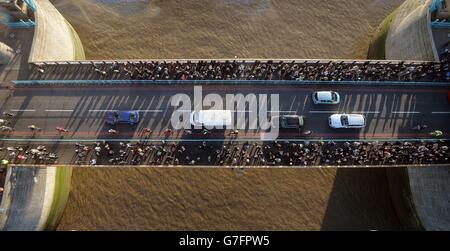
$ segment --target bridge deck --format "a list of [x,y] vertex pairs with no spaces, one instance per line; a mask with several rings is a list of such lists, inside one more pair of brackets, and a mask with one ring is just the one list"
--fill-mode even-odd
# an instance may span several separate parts
[[[174,130],[173,134],[166,138],[164,130],[172,127],[170,120],[173,112],[178,108],[171,105],[171,98],[177,94],[185,94],[194,102],[194,85],[174,86],[167,85],[155,87],[132,87],[126,86],[104,87],[39,87],[17,88],[6,103],[2,105],[1,110],[16,113],[16,117],[10,120],[16,131],[3,133],[3,147],[17,144],[26,145],[44,144],[64,158],[59,163],[73,163],[74,151],[74,143],[78,141],[91,145],[96,141],[124,142],[145,140],[151,145],[164,140],[187,144],[199,145],[203,142],[213,145],[221,145],[234,139],[227,131],[213,131],[206,136],[199,132],[194,132],[190,135],[185,134],[185,130]],[[226,107],[226,94],[235,95],[239,94],[248,95],[279,94],[280,106],[275,110],[267,106],[268,113],[292,114],[305,115],[306,119],[304,130],[312,130],[313,134],[307,137],[297,130],[281,130],[277,140],[282,141],[350,141],[354,140],[373,141],[384,141],[388,140],[403,141],[432,140],[427,133],[410,130],[416,124],[427,124],[430,130],[440,129],[444,132],[443,139],[450,139],[450,127],[447,122],[450,115],[450,110],[447,99],[449,88],[413,87],[389,87],[359,88],[331,85],[282,87],[278,85],[261,86],[257,88],[246,85],[204,85],[201,90],[204,95],[214,93],[223,98]],[[328,125],[328,117],[334,113],[357,113],[366,115],[367,125],[363,130],[333,130]],[[112,127],[105,124],[104,116],[108,110],[140,110],[141,122],[135,127],[124,125]],[[249,128],[249,116],[254,106],[243,106],[234,108],[235,114],[245,114],[246,129],[240,130],[236,144],[242,144],[246,141],[262,144],[270,144],[262,136],[262,130]],[[337,91],[341,94],[341,103],[337,105],[314,105],[311,101],[311,92],[331,89]],[[35,134],[26,128],[33,123],[43,129]],[[70,133],[60,134],[54,129],[59,126],[69,129]],[[143,128],[151,128],[154,134],[148,136],[143,134]],[[118,129],[119,135],[110,135],[107,131],[112,128]],[[257,128],[258,117],[250,122]],[[256,110],[261,108],[256,104]],[[190,114],[188,110],[182,113]]]

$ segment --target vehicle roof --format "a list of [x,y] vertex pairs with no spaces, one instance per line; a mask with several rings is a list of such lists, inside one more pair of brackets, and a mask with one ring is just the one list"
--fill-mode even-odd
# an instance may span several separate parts
[[121,121],[128,121],[130,120],[130,116],[131,114],[135,114],[138,112],[133,110],[129,111],[122,111],[116,110],[114,111],[108,111],[107,113],[107,117],[111,119],[114,117],[114,113],[118,113],[120,122]]
[[359,114],[345,114],[349,117],[348,118],[349,125],[363,125],[364,123],[364,116]]
[[289,125],[300,125],[299,117],[297,116],[282,116],[282,119],[286,121],[285,122]]
[[317,94],[318,99],[321,100],[332,100],[332,91],[318,91]]
[[199,122],[206,125],[213,126],[231,125],[232,121],[232,114],[230,110],[202,110],[200,111],[199,112]]

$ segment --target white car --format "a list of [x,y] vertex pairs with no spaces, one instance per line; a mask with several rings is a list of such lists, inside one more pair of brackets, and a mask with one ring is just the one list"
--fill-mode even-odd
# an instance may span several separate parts
[[191,125],[196,126],[218,127],[230,126],[232,123],[232,114],[230,110],[200,110],[198,113],[198,119],[195,115],[195,111],[192,112],[190,117],[190,121]]
[[312,94],[312,99],[314,104],[338,104],[340,101],[340,97],[338,93],[333,91],[317,91]]
[[365,120],[365,116],[360,114],[334,114],[329,117],[329,123],[330,127],[335,128],[364,128],[366,124]]

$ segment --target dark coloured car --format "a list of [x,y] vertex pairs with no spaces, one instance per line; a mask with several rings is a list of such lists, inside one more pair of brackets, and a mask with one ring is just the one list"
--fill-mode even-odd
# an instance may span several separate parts
[[305,117],[304,116],[294,115],[282,115],[280,116],[276,116],[272,117],[272,125],[273,127],[277,127],[274,123],[274,118],[279,118],[279,124],[280,124],[279,128],[288,129],[297,129],[304,126],[304,121]]
[[115,110],[117,111],[111,111],[107,112],[105,117],[106,121],[106,123],[110,125],[125,124],[135,125],[135,124],[139,123],[139,119],[140,119],[138,111],[121,111]]

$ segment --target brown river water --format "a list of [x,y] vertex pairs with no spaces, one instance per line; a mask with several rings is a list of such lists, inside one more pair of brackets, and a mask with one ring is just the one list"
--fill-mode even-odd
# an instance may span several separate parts
[[[314,169],[271,169],[246,170],[242,173],[228,169],[134,168],[112,168],[99,170],[89,169],[74,169],[71,190],[66,209],[57,230],[365,230],[369,229],[394,230],[402,228],[393,206],[384,169]],[[380,22],[393,10],[401,4],[403,0],[351,0],[347,1],[287,0],[154,0],[53,0],[54,4],[74,27],[81,39],[88,59],[129,58],[220,58],[244,57],[249,58],[365,58],[370,40]]]

